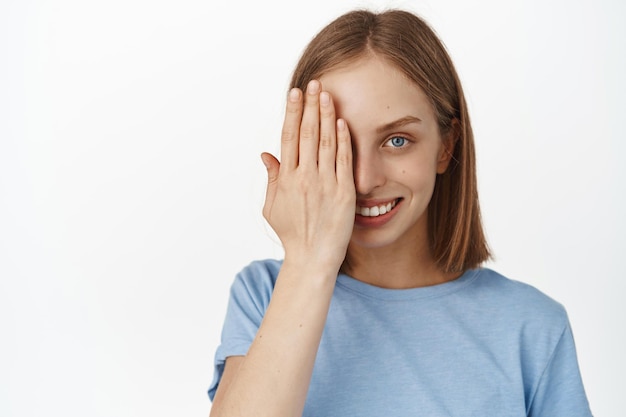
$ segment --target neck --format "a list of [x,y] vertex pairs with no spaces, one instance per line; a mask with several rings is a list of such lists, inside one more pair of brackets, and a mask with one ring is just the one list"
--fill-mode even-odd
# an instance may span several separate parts
[[416,237],[414,242],[397,242],[391,245],[379,248],[364,248],[351,243],[348,248],[346,259],[342,267],[342,272],[358,280],[378,287],[394,289],[402,289],[429,286],[443,283],[458,278],[461,273],[447,273],[443,271],[436,265],[426,239],[421,240]]

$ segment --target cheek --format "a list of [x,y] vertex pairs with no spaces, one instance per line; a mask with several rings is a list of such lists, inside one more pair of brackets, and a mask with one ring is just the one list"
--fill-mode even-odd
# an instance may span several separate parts
[[431,157],[411,161],[411,165],[404,165],[397,170],[397,180],[404,188],[410,197],[411,205],[417,205],[415,209],[420,212],[429,204],[434,190],[436,179],[436,164]]
[[394,161],[390,164],[390,168],[398,178],[409,183],[428,183],[435,180],[437,169],[437,163],[436,159],[417,154],[409,157]]
[[436,175],[434,169],[429,166],[414,164],[410,166],[395,167],[394,174],[394,180],[414,195],[426,195],[431,193],[435,183]]

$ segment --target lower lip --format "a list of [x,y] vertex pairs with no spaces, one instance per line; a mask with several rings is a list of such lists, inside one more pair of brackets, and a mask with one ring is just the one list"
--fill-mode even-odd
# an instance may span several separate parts
[[402,199],[396,203],[396,204],[392,210],[382,215],[372,217],[370,216],[364,216],[357,214],[355,216],[355,226],[360,227],[367,228],[371,228],[380,227],[384,225],[388,222],[394,217],[397,212],[398,207],[402,204]]

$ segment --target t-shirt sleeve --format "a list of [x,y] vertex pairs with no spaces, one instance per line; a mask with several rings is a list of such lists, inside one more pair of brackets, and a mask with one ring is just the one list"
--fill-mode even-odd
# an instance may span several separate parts
[[574,341],[570,326],[568,322],[561,336],[539,381],[528,412],[528,417],[588,417],[592,416],[584,389],[579,369]]
[[241,356],[246,355],[260,325],[268,305],[279,266],[266,261],[256,261],[244,268],[236,277],[231,287],[227,310],[221,336],[221,341],[216,351],[214,359],[214,376],[208,391],[209,397],[212,401],[223,373],[226,358],[232,356]]

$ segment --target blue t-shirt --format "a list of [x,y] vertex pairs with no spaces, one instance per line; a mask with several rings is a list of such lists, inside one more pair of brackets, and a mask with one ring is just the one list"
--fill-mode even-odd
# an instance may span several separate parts
[[[385,289],[367,284],[340,273],[338,277],[317,356],[303,415],[319,417],[336,416],[348,417],[385,416],[495,416],[574,417],[591,415],[579,371],[573,338],[566,312],[561,305],[529,285],[508,279],[489,269],[469,270],[454,281],[432,286],[410,289]],[[215,356],[215,373],[208,395],[213,399],[227,357],[246,354],[255,336],[269,303],[281,262],[276,259],[252,262],[238,274],[233,284],[220,345]]]

